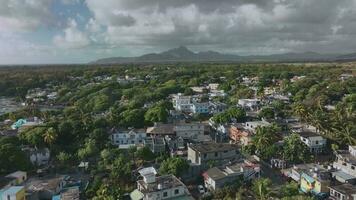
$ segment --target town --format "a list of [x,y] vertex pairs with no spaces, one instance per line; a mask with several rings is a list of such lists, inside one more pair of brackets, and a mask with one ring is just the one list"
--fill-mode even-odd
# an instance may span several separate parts
[[[17,99],[19,107],[0,116],[0,200],[14,200],[125,199],[139,200],[164,199],[328,199],[338,200],[356,199],[356,137],[355,133],[356,63],[303,64],[240,64],[209,64],[197,66],[193,64],[136,66],[52,68],[29,69],[28,74],[15,70],[10,73],[5,70],[0,71],[0,95]],[[38,79],[28,79],[34,75]]]

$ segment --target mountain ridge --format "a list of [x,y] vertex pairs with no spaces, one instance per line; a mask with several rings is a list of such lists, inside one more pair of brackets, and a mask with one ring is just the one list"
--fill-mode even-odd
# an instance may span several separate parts
[[207,50],[209,51],[194,52],[190,50],[184,46],[179,46],[179,47],[167,50],[160,53],[150,53],[135,57],[112,57],[99,59],[95,61],[91,62],[91,64],[110,64],[131,63],[154,62],[212,62],[216,61],[223,62],[221,61],[230,62],[303,62],[332,61],[351,61],[356,60],[356,53],[340,54],[321,54],[313,51],[298,53],[292,52],[280,54],[262,55],[253,55],[243,56],[231,54],[226,54],[215,51]]

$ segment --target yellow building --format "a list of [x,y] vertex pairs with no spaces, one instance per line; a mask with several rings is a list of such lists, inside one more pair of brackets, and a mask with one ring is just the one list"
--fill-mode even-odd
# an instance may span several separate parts
[[329,191],[330,182],[331,174],[328,172],[313,172],[309,173],[302,173],[300,181],[300,188],[303,192],[307,193],[311,193],[317,195],[324,193],[328,193]]

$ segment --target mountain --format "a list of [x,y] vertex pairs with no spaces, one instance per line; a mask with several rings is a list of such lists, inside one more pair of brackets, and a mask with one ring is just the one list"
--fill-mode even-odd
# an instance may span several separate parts
[[184,46],[179,46],[181,47],[171,49],[160,53],[151,53],[136,57],[117,57],[105,58],[97,60],[90,64],[106,64],[129,63],[143,63],[148,62],[148,63],[171,62],[217,62],[215,61],[224,62],[308,62],[327,61],[331,61],[356,60],[356,53],[343,55],[337,54],[321,54],[314,52],[292,53],[279,54],[267,55],[259,55],[243,56],[228,54],[223,54],[218,52],[212,51],[208,51],[195,53]]

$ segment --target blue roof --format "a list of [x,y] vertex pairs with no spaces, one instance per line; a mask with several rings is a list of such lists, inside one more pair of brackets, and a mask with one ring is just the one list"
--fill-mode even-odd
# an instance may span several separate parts
[[316,182],[314,181],[316,180],[312,177],[311,177],[308,175],[304,173],[303,172],[302,177],[305,179],[310,183]]
[[61,199],[60,195],[56,195],[52,197],[52,200],[60,200]]
[[13,186],[8,188],[4,190],[3,189],[3,193],[12,194],[16,194],[17,193],[25,187],[22,186]]

